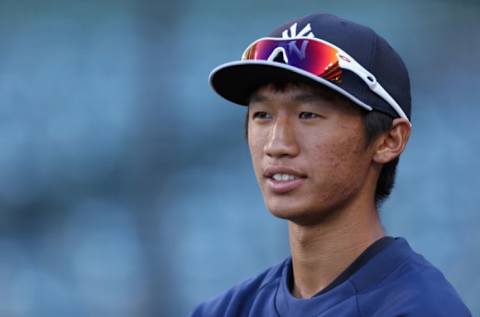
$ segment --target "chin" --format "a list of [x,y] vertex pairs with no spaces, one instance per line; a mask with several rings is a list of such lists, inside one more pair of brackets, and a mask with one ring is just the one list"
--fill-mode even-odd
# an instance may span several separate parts
[[266,202],[266,206],[272,215],[279,218],[297,222],[295,221],[303,218],[308,217],[308,215],[312,213],[311,209],[306,205],[296,202],[287,202],[280,200],[276,200],[274,201],[270,201]]
[[[311,203],[304,201],[299,201],[297,200],[293,201],[278,199],[271,199],[265,202],[267,207],[273,216],[293,222],[300,225],[312,225],[327,221],[330,217],[334,215],[336,209],[326,205],[327,204],[319,204],[319,202]],[[326,208],[318,208],[319,205]]]

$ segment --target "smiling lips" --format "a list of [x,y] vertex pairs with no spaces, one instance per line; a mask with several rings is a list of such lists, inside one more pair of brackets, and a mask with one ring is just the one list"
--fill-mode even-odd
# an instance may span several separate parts
[[286,167],[269,167],[265,169],[264,176],[266,179],[268,188],[274,192],[279,194],[286,193],[292,191],[302,185],[302,184],[306,178],[306,175],[294,169]]

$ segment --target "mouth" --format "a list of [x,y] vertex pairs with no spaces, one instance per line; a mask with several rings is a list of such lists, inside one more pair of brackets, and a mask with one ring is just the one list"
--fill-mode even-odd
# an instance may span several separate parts
[[268,189],[277,194],[282,194],[290,192],[296,189],[301,186],[307,177],[306,174],[298,170],[287,167],[269,167],[265,169],[264,177],[265,177]]
[[291,181],[297,179],[298,179],[298,177],[294,175],[288,174],[278,173],[276,173],[270,178],[276,181]]

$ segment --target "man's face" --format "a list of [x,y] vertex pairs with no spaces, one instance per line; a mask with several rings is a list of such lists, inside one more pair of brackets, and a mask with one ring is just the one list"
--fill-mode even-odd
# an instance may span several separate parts
[[291,85],[280,91],[275,90],[273,86],[264,86],[253,95],[249,106],[248,129],[248,142],[257,179],[264,197],[267,208],[276,216],[305,224],[318,221],[349,204],[361,195],[371,195],[372,202],[375,188],[366,189],[366,181],[372,160],[372,150],[367,146],[362,117],[362,109],[349,103],[343,98],[323,88],[312,88],[308,86],[295,86]]

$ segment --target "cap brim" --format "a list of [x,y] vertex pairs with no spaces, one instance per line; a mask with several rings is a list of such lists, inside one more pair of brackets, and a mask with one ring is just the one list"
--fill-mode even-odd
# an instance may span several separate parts
[[373,110],[371,107],[340,87],[331,82],[303,70],[280,62],[257,60],[250,60],[246,61],[236,61],[223,64],[217,67],[210,73],[209,80],[211,86],[219,95],[228,100],[237,104],[244,105],[248,105],[251,94],[262,85],[274,82],[282,81],[291,82],[302,82],[314,84],[319,83],[343,95],[362,107],[368,110]]

